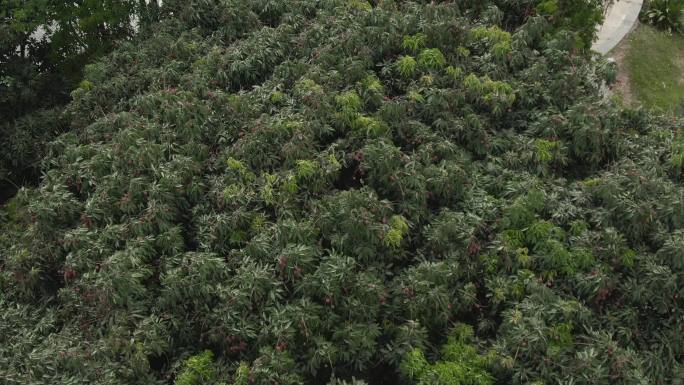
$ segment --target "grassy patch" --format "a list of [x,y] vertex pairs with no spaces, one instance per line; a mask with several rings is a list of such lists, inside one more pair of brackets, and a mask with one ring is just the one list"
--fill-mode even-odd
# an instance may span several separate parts
[[628,45],[624,65],[629,74],[632,93],[644,106],[666,110],[679,113],[684,111],[684,36],[675,34],[669,35],[650,26],[640,25],[628,38]]

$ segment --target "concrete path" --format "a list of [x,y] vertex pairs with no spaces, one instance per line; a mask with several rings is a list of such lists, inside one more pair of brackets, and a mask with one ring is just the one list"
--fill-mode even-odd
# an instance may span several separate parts
[[643,4],[643,0],[615,0],[614,4],[610,6],[605,16],[604,23],[599,27],[598,34],[598,38],[593,44],[592,49],[597,52],[602,54],[606,54],[620,42],[631,30],[638,19],[639,14]]

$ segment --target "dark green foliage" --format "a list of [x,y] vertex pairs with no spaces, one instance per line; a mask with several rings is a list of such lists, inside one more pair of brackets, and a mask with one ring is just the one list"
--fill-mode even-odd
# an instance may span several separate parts
[[21,185],[32,182],[37,178],[41,158],[47,151],[49,141],[67,130],[68,124],[68,119],[62,115],[62,107],[58,107],[46,110],[39,110],[23,116],[13,121],[6,121],[0,128],[3,133],[0,144],[4,150],[0,156],[0,178]]
[[574,23],[538,13],[541,1],[422,1],[304,0],[290,1],[198,0],[164,2],[168,17],[153,27],[156,33],[128,41],[85,69],[84,79],[67,108],[70,130],[51,143],[42,162],[43,182],[36,188],[23,190],[0,212],[0,382],[35,384],[412,384],[675,384],[682,378],[684,350],[684,201],[681,122],[618,107],[600,96],[604,72],[579,46]]
[[684,1],[680,0],[648,0],[645,5],[641,15],[642,20],[657,27],[665,30],[670,33],[675,32],[682,32],[683,25],[681,20],[684,16]]

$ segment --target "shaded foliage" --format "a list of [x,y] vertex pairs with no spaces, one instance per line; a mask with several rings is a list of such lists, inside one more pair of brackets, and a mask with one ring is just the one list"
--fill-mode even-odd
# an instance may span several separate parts
[[[4,149],[0,164],[0,190],[4,189],[6,181],[15,184],[33,184],[38,178],[40,160],[45,153],[44,146],[67,129],[69,116],[59,116],[70,99],[70,92],[78,86],[83,74],[84,65],[111,51],[120,40],[130,37],[134,32],[133,21],[137,20],[136,25],[145,30],[159,17],[159,7],[156,1],[134,0],[78,1],[16,0],[1,0],[0,5],[0,100],[0,140]],[[89,88],[89,83],[83,82],[80,87]]]

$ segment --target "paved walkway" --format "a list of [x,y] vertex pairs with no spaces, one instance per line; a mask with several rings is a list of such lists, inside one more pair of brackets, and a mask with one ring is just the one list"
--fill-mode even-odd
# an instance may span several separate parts
[[643,0],[615,0],[615,2],[607,11],[604,22],[599,28],[598,33],[598,38],[594,43],[592,47],[593,50],[602,54],[606,54],[620,42],[631,30],[638,19],[641,8],[643,4]]

